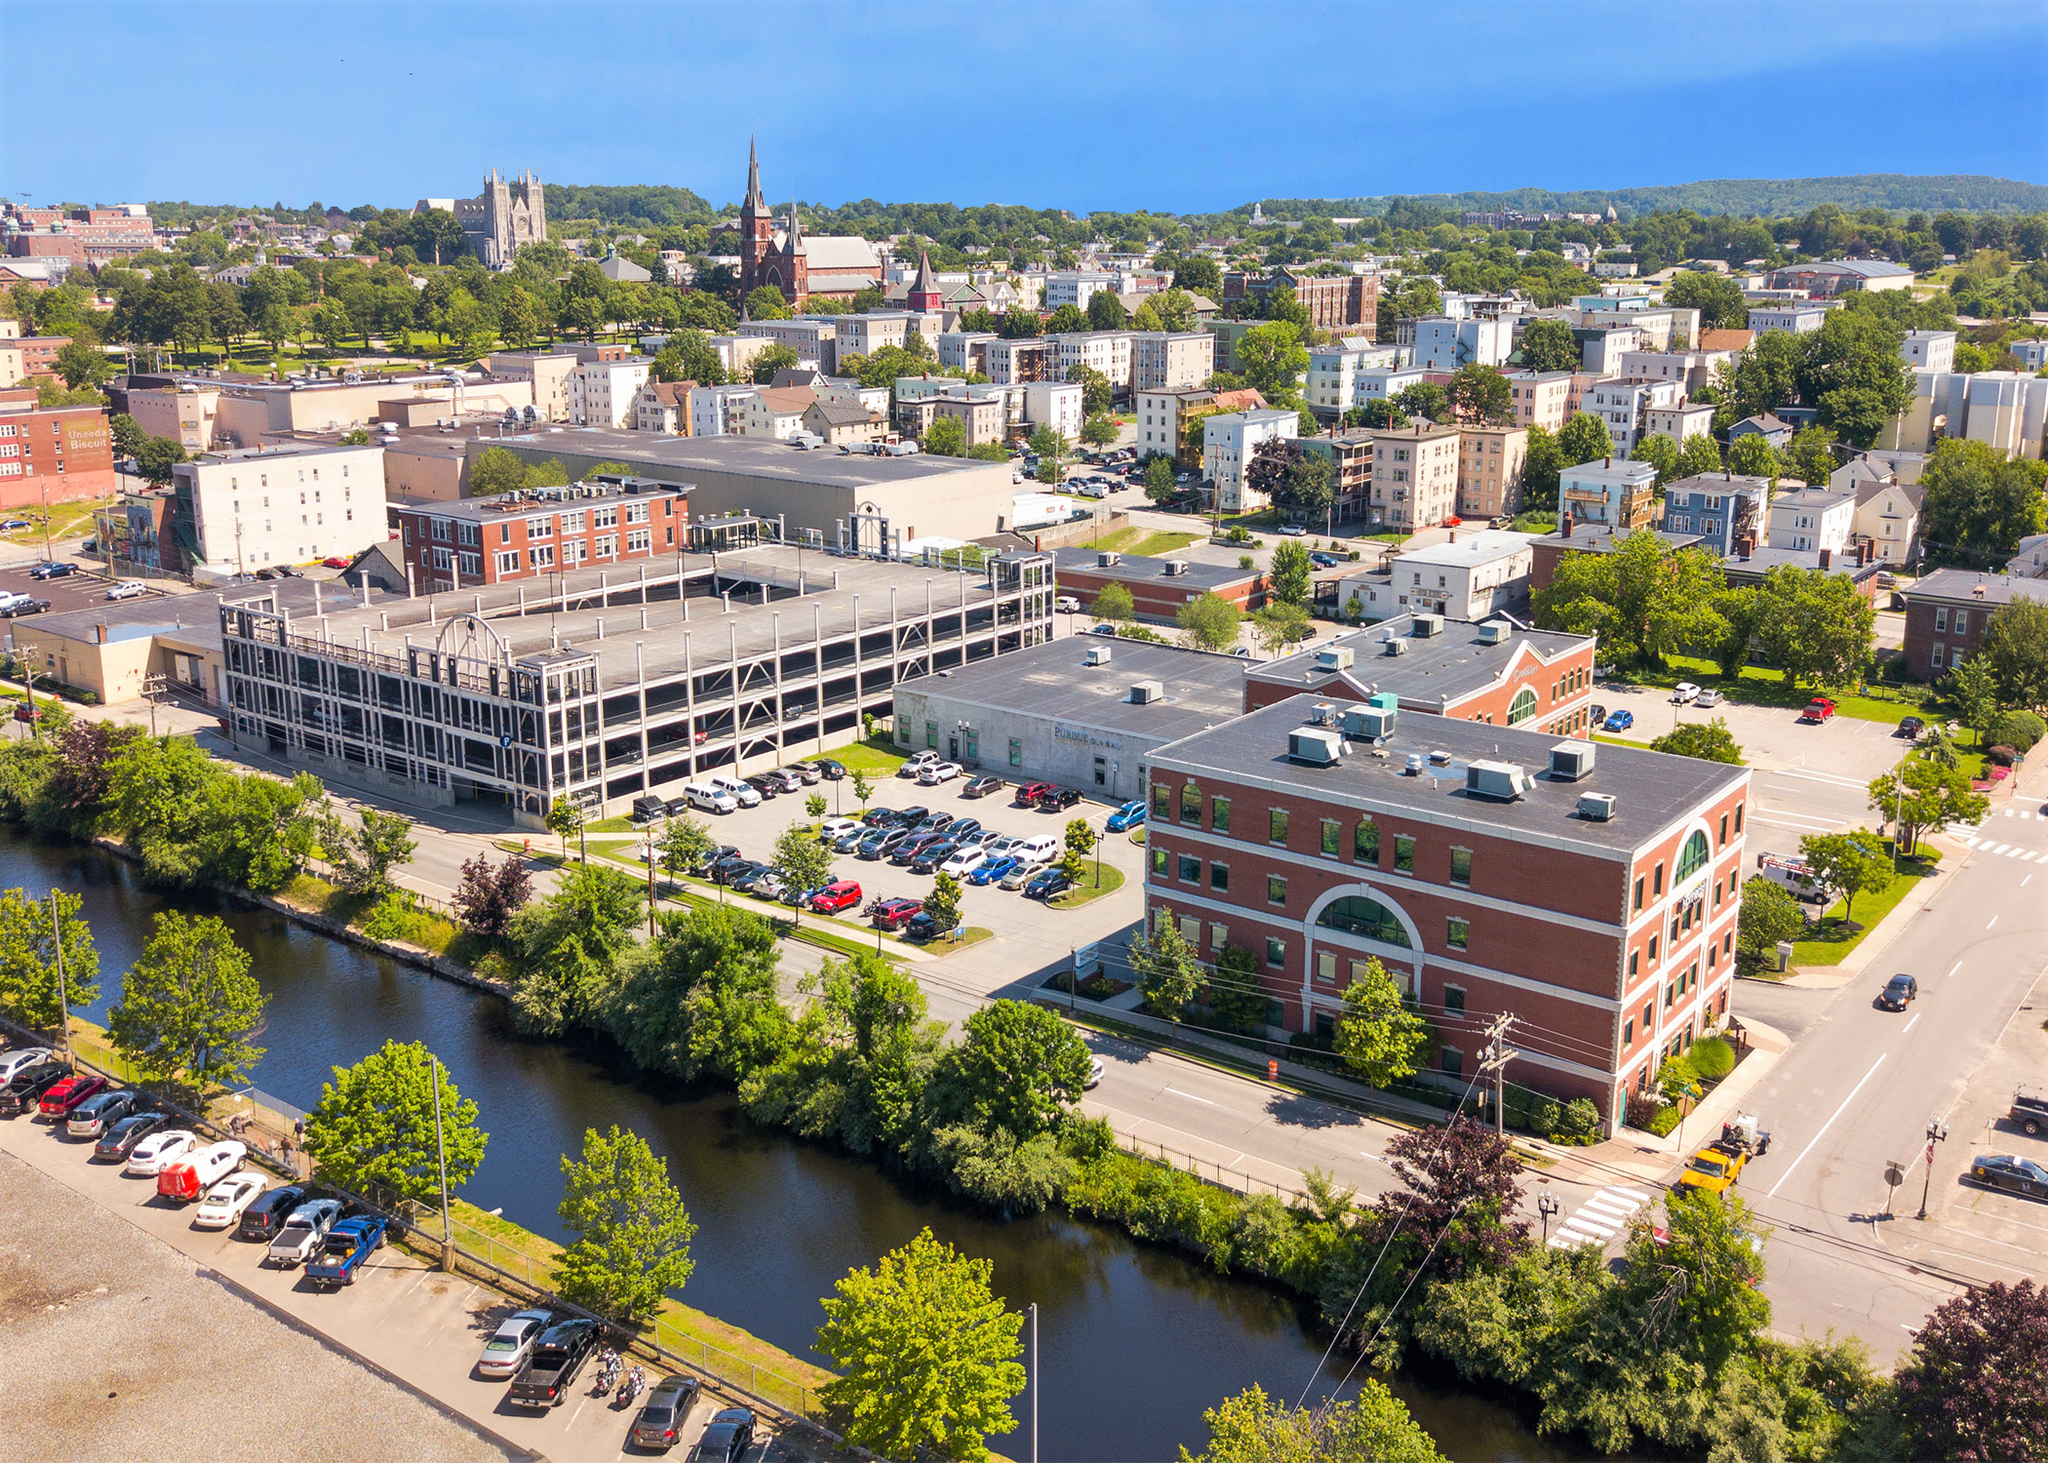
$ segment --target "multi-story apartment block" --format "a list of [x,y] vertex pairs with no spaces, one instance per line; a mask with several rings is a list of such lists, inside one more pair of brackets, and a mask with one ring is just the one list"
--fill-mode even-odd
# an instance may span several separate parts
[[1377,960],[1437,1029],[1441,1078],[1462,1088],[1476,1073],[1488,1026],[1511,1015],[1509,1082],[1595,1102],[1611,1132],[1623,1119],[1629,1094],[1650,1091],[1658,1065],[1728,1020],[1749,769],[1401,710],[1390,693],[1360,707],[1297,696],[1155,750],[1149,761],[1146,928],[1172,926],[1208,961],[1245,951],[1267,998],[1270,1031],[1332,1033],[1345,989]]
[[1362,618],[1384,622],[1398,615],[1437,614],[1456,622],[1476,623],[1495,613],[1523,606],[1528,599],[1534,535],[1481,529],[1455,531],[1448,541],[1395,555],[1373,570],[1345,578],[1339,585],[1338,604],[1345,608],[1356,595]]
[[1001,338],[989,332],[953,331],[941,333],[936,344],[937,357],[940,365],[947,369],[977,372],[987,376],[987,344]]
[[1375,527],[1408,532],[1440,524],[1456,514],[1461,440],[1458,426],[1419,422],[1406,427],[1370,430],[1374,442],[1372,487],[1368,521]]
[[1681,447],[1690,437],[1710,435],[1716,407],[1709,403],[1681,403],[1665,406],[1650,405],[1644,413],[1644,435],[1662,435]]
[[1052,272],[1045,277],[1045,307],[1050,311],[1069,304],[1085,311],[1091,298],[1098,292],[1116,293],[1120,287],[1120,275],[1108,272],[1068,270]]
[[1671,380],[1621,380],[1597,382],[1585,398],[1584,410],[1604,421],[1618,453],[1630,453],[1648,429],[1647,414],[1652,407],[1671,407],[1684,400],[1685,390],[1682,382]]
[[1390,397],[1427,379],[1427,372],[1419,368],[1405,368],[1383,362],[1389,348],[1348,342],[1311,349],[1305,401],[1318,416],[1331,420],[1372,400]]
[[[1907,331],[1901,345],[1902,357],[1909,369],[1942,372],[1952,371],[1957,334],[1953,331],[1924,330]],[[2044,350],[2048,352],[2048,343],[2031,342]]]
[[652,361],[644,357],[579,362],[568,379],[570,420],[576,425],[620,428],[632,425],[635,400],[649,377]]
[[[1077,442],[1083,419],[1083,391],[1079,383],[1047,381],[1032,381],[1022,386],[1025,420],[1033,427],[1048,426],[1072,442]],[[1145,451],[1141,428],[1140,452]]]
[[1620,367],[1620,374],[1627,379],[1677,382],[1683,392],[1689,393],[1711,384],[1716,367],[1733,360],[1732,352],[1696,350],[1674,351],[1635,351],[1624,353]]
[[498,379],[525,381],[531,385],[534,412],[541,420],[559,423],[571,421],[571,379],[579,364],[578,357],[568,352],[494,352],[484,361],[491,376]]
[[747,404],[759,388],[747,385],[694,386],[689,393],[690,436],[744,436]]
[[1334,429],[1298,440],[1304,449],[1316,452],[1330,461],[1332,498],[1329,521],[1331,526],[1364,519],[1369,515],[1373,477],[1373,436],[1367,429],[1356,428],[1339,431]]
[[631,424],[634,429],[671,435],[689,435],[690,427],[689,397],[696,384],[690,381],[664,382],[649,380],[642,387],[635,399]]
[[739,335],[763,338],[789,346],[796,353],[800,364],[806,363],[829,374],[837,373],[839,352],[838,325],[855,316],[826,316],[743,322],[738,329]]
[[1475,364],[1497,367],[1505,363],[1513,348],[1513,321],[1504,319],[1429,317],[1415,321],[1412,365],[1425,371],[1444,372]]
[[1042,381],[1063,379],[1062,373],[1055,370],[1057,352],[1045,337],[1020,339],[991,339],[985,343],[986,372],[992,384],[1019,385]]
[[1126,331],[1091,331],[1049,336],[1045,338],[1053,354],[1050,373],[1053,379],[1066,380],[1074,366],[1083,365],[1097,371],[1107,379],[1114,395],[1127,400],[1132,386],[1135,333]]
[[1819,330],[1832,305],[1823,304],[1792,303],[1751,309],[1748,313],[1748,328],[1759,334],[1776,330],[1802,334]]
[[562,572],[673,555],[687,525],[687,488],[634,478],[528,490],[449,502],[390,504],[387,511],[414,589],[424,594],[546,577]]
[[1617,531],[1651,526],[1655,511],[1656,466],[1647,462],[1630,462],[1611,457],[1563,469],[1560,475],[1559,510],[1580,525],[1597,525]]
[[1855,520],[1856,498],[1854,491],[1837,491],[1823,487],[1807,487],[1778,492],[1768,503],[1768,545],[1773,548],[1809,551],[1825,550],[1832,555],[1841,555],[1849,544]]
[[1572,395],[1573,372],[1541,373],[1517,370],[1505,373],[1510,381],[1512,403],[1518,425],[1523,427],[1540,426],[1554,434],[1566,423],[1568,403]]
[[1223,302],[1248,298],[1262,298],[1278,288],[1290,289],[1308,313],[1311,328],[1317,331],[1338,331],[1371,341],[1377,338],[1379,278],[1374,274],[1313,275],[1282,266],[1262,275],[1233,272],[1224,274]]
[[1695,535],[1724,559],[1765,543],[1765,512],[1770,498],[1770,479],[1724,473],[1700,475],[1666,484],[1664,495],[1665,509],[1663,525],[1668,533]]
[[170,537],[182,547],[196,576],[236,576],[270,566],[306,564],[326,557],[351,557],[387,537],[385,481],[382,446],[298,445],[228,450],[175,466],[168,522]]
[[1461,425],[1456,511],[1460,518],[1484,520],[1513,515],[1520,511],[1527,451],[1528,429],[1520,427]]
[[1206,331],[1190,332],[1137,332],[1132,337],[1132,390],[1137,391],[1159,391],[1201,386],[1213,373],[1215,337]]
[[1247,511],[1267,506],[1268,498],[1248,487],[1245,470],[1260,445],[1272,439],[1295,439],[1299,433],[1298,412],[1268,408],[1212,415],[1203,419],[1203,476],[1213,484],[1214,504],[1219,510],[1229,512]]

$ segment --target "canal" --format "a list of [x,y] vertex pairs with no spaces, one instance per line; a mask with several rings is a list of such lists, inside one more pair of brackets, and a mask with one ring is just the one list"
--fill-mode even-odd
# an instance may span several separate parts
[[[271,999],[255,1083],[288,1103],[311,1109],[332,1066],[350,1064],[388,1039],[422,1040],[443,1059],[491,1137],[484,1163],[463,1196],[532,1230],[558,1237],[559,1154],[578,1149],[584,1129],[616,1123],[639,1132],[665,1158],[698,1227],[689,1302],[800,1355],[810,1355],[821,1297],[852,1267],[869,1263],[925,1226],[964,1251],[993,1261],[995,1288],[1013,1306],[1040,1304],[1042,1457],[1083,1462],[1175,1458],[1178,1445],[1203,1446],[1202,1409],[1254,1382],[1292,1402],[1315,1373],[1324,1340],[1290,1299],[1098,1225],[1054,1213],[1003,1224],[929,1194],[914,1193],[868,1164],[752,1127],[729,1095],[695,1096],[661,1090],[629,1067],[563,1043],[526,1041],[515,1033],[501,1002],[317,934],[268,913],[202,894],[170,896],[143,887],[132,865],[95,849],[42,843],[12,828],[0,828],[0,885],[41,894],[53,885],[81,895],[101,958],[101,998],[89,1014],[102,1022],[160,907],[222,915],[234,929]],[[1517,1413],[1482,1397],[1402,1379],[1397,1388],[1446,1454],[1462,1463],[1583,1457],[1535,1436]],[[1023,1457],[1022,1434],[998,1445]]]

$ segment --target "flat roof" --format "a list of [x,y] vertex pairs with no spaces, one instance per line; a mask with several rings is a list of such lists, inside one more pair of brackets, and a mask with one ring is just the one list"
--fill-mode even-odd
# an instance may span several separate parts
[[1559,549],[1579,552],[1610,553],[1632,533],[1652,533],[1670,548],[1676,549],[1701,545],[1707,542],[1703,534],[1673,532],[1659,528],[1640,528],[1616,532],[1612,526],[1601,524],[1576,525],[1570,537],[1555,533],[1538,538],[1535,543]]
[[481,449],[502,444],[532,451],[559,451],[591,455],[632,465],[647,464],[650,476],[666,477],[669,472],[688,474],[693,470],[744,474],[762,478],[858,490],[938,478],[961,472],[986,472],[993,464],[980,460],[919,453],[900,456],[842,453],[832,449],[800,450],[781,440],[737,436],[673,437],[631,430],[585,427],[474,440]]
[[1502,530],[1477,530],[1459,535],[1448,541],[1396,554],[1393,559],[1394,564],[1469,566],[1525,552],[1540,535]]
[[1962,569],[1942,569],[1928,575],[1900,591],[1907,600],[1924,599],[1966,604],[1973,603],[2005,604],[2018,597],[2048,602],[2048,582],[2005,573],[1986,573]]
[[[1313,797],[1361,805],[1372,812],[1411,813],[1435,823],[1462,823],[1530,844],[1583,848],[1608,857],[1628,852],[1651,840],[1683,816],[1745,783],[1750,769],[1627,746],[1574,741],[1548,734],[1460,719],[1403,712],[1382,748],[1353,742],[1350,754],[1327,766],[1297,763],[1288,756],[1289,733],[1308,724],[1318,697],[1302,694],[1153,751],[1154,768],[1213,775],[1223,783],[1280,785]],[[1466,793],[1466,768],[1476,760],[1516,763],[1532,776],[1529,791],[1509,802]],[[1562,743],[1595,754],[1594,771],[1578,781],[1553,780],[1548,773],[1551,748]],[[1609,793],[1617,800],[1611,820],[1601,822],[1578,815],[1579,799],[1587,793]],[[1409,776],[1406,765],[1410,753],[1424,757],[1422,773]],[[1442,765],[1431,765],[1431,754],[1447,754]]]
[[[898,687],[994,710],[1016,712],[1170,741],[1237,717],[1241,712],[1246,661],[1240,657],[1124,639],[1087,635],[1055,640],[951,671],[902,683]],[[1160,681],[1162,698],[1141,704],[1129,699],[1133,683]],[[1088,651],[1108,648],[1112,659],[1101,665],[1087,665]]]
[[691,485],[636,478],[626,485],[592,482],[525,489],[484,497],[455,500],[395,499],[387,505],[395,510],[470,521],[501,521],[529,514],[578,509],[595,503],[617,504],[628,501],[685,496],[692,491]]
[[[1257,577],[1261,571],[1194,561],[1145,556],[1119,555],[1119,562],[1110,566],[1099,563],[1100,554],[1098,550],[1068,547],[1053,549],[1056,577],[1069,574],[1091,575],[1124,583],[1156,582],[1189,590],[1216,589],[1226,585],[1238,585]],[[1182,573],[1170,575],[1165,571],[1169,563],[1186,565]]]
[[[1315,691],[1341,678],[1363,696],[1385,691],[1410,702],[1454,702],[1496,684],[1513,664],[1519,647],[1526,644],[1548,662],[1590,643],[1592,637],[1532,628],[1503,613],[1488,618],[1511,627],[1509,635],[1497,644],[1481,640],[1477,623],[1446,618],[1438,635],[1419,637],[1414,634],[1414,614],[1409,612],[1339,635],[1317,645],[1250,667],[1246,679]],[[1349,671],[1327,671],[1318,665],[1320,652],[1339,647],[1352,649],[1354,661]],[[1398,638],[1409,647],[1400,655],[1387,655],[1384,644]]]

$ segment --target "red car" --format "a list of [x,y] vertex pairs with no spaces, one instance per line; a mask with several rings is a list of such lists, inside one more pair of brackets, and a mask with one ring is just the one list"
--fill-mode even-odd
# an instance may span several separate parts
[[857,881],[840,880],[829,884],[812,896],[810,907],[817,913],[832,914],[859,904],[862,898],[862,887]]
[[1047,782],[1037,781],[1020,784],[1015,795],[1015,806],[1026,807],[1034,805],[1043,794],[1057,791],[1057,785]]
[[1802,720],[1818,724],[1826,722],[1835,716],[1837,709],[1836,703],[1828,697],[1814,697],[1802,713]]
[[346,569],[352,561],[348,557],[336,556],[330,556],[321,561],[324,567],[339,569]]
[[903,898],[896,898],[885,901],[874,910],[872,921],[876,928],[887,931],[899,930],[922,910],[922,901]]
[[107,1087],[107,1079],[99,1075],[79,1074],[62,1080],[45,1093],[38,1104],[41,1117],[52,1119],[67,1118],[71,1111]]

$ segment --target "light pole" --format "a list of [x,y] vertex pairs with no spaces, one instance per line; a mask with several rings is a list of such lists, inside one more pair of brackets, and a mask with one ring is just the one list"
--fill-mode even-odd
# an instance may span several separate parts
[[165,676],[160,673],[153,673],[144,677],[142,689],[150,711],[151,735],[153,740],[157,734],[156,711],[157,699],[165,690]]
[[[1547,1245],[1548,1224],[1561,1208],[1557,1197],[1546,1187],[1540,1190],[1538,1197],[1538,1207],[1542,1222],[1543,1231],[1542,1242]],[[1539,1181],[1547,1186],[1548,1178]]]
[[1027,1305],[1027,1315],[1030,1327],[1030,1378],[1031,1402],[1030,1421],[1030,1452],[1029,1463],[1038,1463],[1039,1453],[1039,1432],[1038,1423],[1040,1380],[1038,1360],[1038,1305],[1034,1302]]
[[1931,1171],[1935,1144],[1946,1139],[1948,1131],[1946,1123],[1936,1119],[1929,1122],[1926,1128],[1926,1141],[1924,1158],[1925,1170],[1922,1201],[1916,1218],[1924,1221],[1927,1217],[1927,1205],[1931,1189]]
[[435,1119],[438,1173],[443,1225],[442,1250],[442,1270],[452,1272],[452,1229],[446,1173],[445,1148],[441,1105],[438,1059],[428,1052],[430,1082],[432,1086]]
[[655,846],[651,825],[643,831],[644,850],[647,870],[648,926],[649,940],[654,939],[656,930]]
[[68,1067],[72,1060],[72,1043],[69,1028],[67,983],[63,960],[60,916],[57,890],[53,888],[50,894],[52,925],[52,945],[59,990],[59,1025],[62,1035],[64,1059]]

